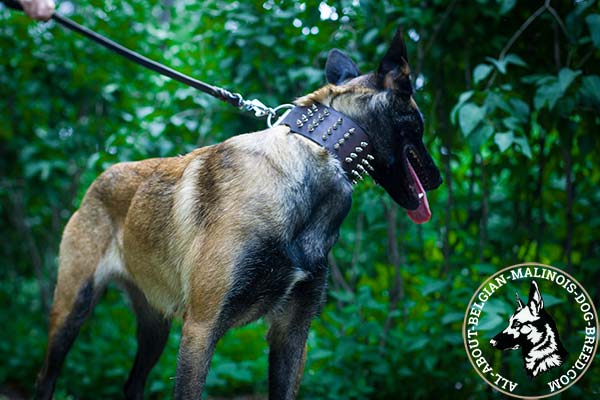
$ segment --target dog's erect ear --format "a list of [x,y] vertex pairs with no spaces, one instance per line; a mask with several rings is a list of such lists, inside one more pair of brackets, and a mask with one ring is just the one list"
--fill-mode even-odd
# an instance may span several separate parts
[[379,87],[383,89],[390,89],[397,90],[402,97],[410,97],[413,92],[412,84],[410,78],[410,69],[408,63],[407,49],[404,41],[401,29],[398,28],[392,41],[390,47],[380,63],[376,74]]
[[329,52],[325,69],[327,81],[333,84],[338,85],[348,79],[354,78],[360,75],[358,68],[351,58],[338,49],[333,49]]
[[524,305],[520,298],[518,293],[516,292],[515,292],[517,304],[517,311],[521,310],[524,306]]
[[528,304],[528,306],[534,316],[537,316],[544,306],[542,297],[539,291],[537,283],[533,280],[531,283]]

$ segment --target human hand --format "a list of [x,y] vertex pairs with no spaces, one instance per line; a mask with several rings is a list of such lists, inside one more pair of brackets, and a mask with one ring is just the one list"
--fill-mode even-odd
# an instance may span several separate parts
[[55,4],[54,0],[19,0],[26,14],[35,19],[39,20],[46,21],[51,18],[55,8]]

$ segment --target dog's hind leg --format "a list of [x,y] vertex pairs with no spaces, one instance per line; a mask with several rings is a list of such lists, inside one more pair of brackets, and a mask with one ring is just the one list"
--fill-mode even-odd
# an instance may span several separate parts
[[128,379],[124,387],[125,399],[143,399],[144,388],[148,375],[158,360],[162,352],[167,341],[171,324],[171,320],[165,317],[150,305],[141,291],[131,283],[127,283],[125,287],[129,295],[135,313],[137,318],[137,336],[138,346],[135,360]]
[[48,341],[48,346],[43,366],[38,376],[34,397],[38,399],[51,399],[55,384],[64,360],[76,337],[81,326],[89,315],[96,301],[103,290],[106,280],[97,278],[98,266],[109,247],[112,229],[110,224],[110,220],[105,210],[100,207],[91,207],[87,205],[73,215],[65,229],[61,243],[60,250],[58,275],[50,317]]

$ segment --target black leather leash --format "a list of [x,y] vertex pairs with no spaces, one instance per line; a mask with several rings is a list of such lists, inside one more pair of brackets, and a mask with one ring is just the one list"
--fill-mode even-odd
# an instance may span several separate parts
[[[217,87],[206,83],[186,75],[146,57],[119,44],[55,12],[51,18],[60,24],[69,29],[83,35],[110,50],[130,60],[151,70],[197,89],[238,108],[244,108],[248,111],[254,111],[257,117],[270,116],[275,116],[275,110],[266,106],[256,99],[252,100],[246,100],[238,93],[233,93],[223,88]],[[8,7],[17,10],[23,11],[21,4],[15,0],[0,0]]]

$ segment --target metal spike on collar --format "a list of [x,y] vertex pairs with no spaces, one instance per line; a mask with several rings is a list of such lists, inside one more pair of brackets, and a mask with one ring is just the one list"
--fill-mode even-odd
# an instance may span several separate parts
[[304,124],[303,123],[299,118],[296,122],[297,127],[299,128],[303,127]]
[[302,114],[301,119],[303,122],[307,122],[308,121],[308,117],[304,114]]
[[355,147],[355,151],[358,153],[361,153],[363,150],[363,148],[361,147]]
[[374,169],[371,165],[366,159],[362,159],[361,161],[363,165],[365,165],[370,171],[374,171]]
[[351,157],[355,159],[359,156],[357,154],[352,152],[351,154],[350,152],[350,157]]
[[313,111],[310,109],[307,110],[307,114],[310,118],[313,114]]
[[317,111],[318,109],[316,105],[317,104],[312,104],[311,108],[313,111]]
[[371,154],[367,154],[366,156],[367,160],[372,161],[375,159]]
[[366,142],[362,142],[360,143],[361,147],[366,148],[368,145],[368,143]]

